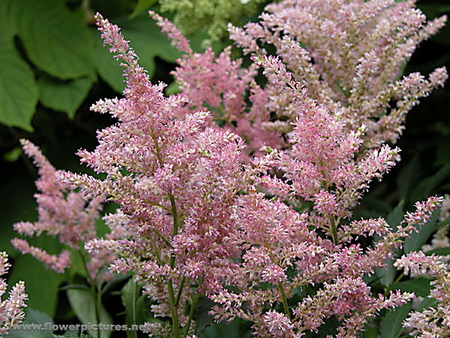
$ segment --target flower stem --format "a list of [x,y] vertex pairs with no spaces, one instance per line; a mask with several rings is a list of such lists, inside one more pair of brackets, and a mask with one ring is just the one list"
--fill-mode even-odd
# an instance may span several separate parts
[[[185,337],[187,337],[189,333],[189,331],[191,324],[195,311],[196,304],[199,297],[199,295],[196,295],[192,300],[190,309],[189,316],[187,324],[185,328]],[[194,290],[193,294],[195,292]]]
[[339,237],[337,231],[337,224],[340,222],[338,221],[332,220],[331,223],[331,232],[334,244],[337,245],[339,244]]
[[289,319],[291,318],[290,315],[289,307],[288,306],[286,294],[282,283],[280,282],[279,281],[278,286],[281,295],[284,311],[287,316]]
[[168,292],[169,298],[169,302],[171,310],[172,319],[173,333],[174,338],[180,338],[180,334],[178,316],[177,307],[175,303],[175,299],[173,285],[172,278],[167,281]]
[[[100,315],[101,299],[101,295],[97,286],[94,279],[91,276],[87,267],[87,263],[83,253],[84,251],[81,247],[78,251],[82,261],[84,269],[87,274],[91,290],[91,294],[93,298],[94,304],[96,323],[97,325],[100,324]],[[100,330],[97,330],[96,333],[97,338],[100,338]]]
[[[180,336],[178,313],[177,309],[178,307],[179,297],[175,298],[175,296],[172,279],[169,279],[167,282],[168,291],[170,308],[171,308],[172,321],[173,331],[174,338],[179,338]],[[173,234],[172,232],[173,237],[178,234],[179,226],[179,220],[178,213],[174,196],[171,194],[169,194],[169,198],[171,205],[171,211],[173,219]],[[173,268],[175,267],[175,259],[176,259],[173,253],[170,259],[170,267]],[[178,294],[181,294],[183,285],[182,283],[179,290]]]

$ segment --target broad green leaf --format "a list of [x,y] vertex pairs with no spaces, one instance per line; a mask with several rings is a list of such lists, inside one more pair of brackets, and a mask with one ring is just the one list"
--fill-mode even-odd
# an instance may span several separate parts
[[158,1],[156,0],[138,0],[136,5],[133,11],[130,16],[130,18],[134,18],[134,17],[142,12],[146,11],[148,9]]
[[397,183],[399,198],[402,200],[407,200],[410,195],[411,191],[417,186],[417,182],[420,177],[420,164],[416,155],[407,165],[405,165],[402,169],[397,178]]
[[417,201],[422,200],[433,194],[438,188],[443,183],[450,177],[450,164],[447,164],[441,168],[436,174],[421,181],[412,192],[412,203]]
[[450,247],[446,247],[444,248],[439,248],[425,252],[426,255],[432,255],[432,254],[445,256],[450,255]]
[[92,86],[93,82],[90,78],[81,78],[64,82],[47,76],[42,76],[38,78],[38,83],[40,94],[41,103],[45,106],[54,110],[64,112],[71,118],[73,118],[77,110],[88,94]]
[[12,44],[8,46],[0,41],[0,122],[8,126],[18,127],[30,132],[34,131],[31,122],[38,100],[38,90],[33,73],[27,64],[22,60],[17,52],[12,48]]
[[53,321],[51,317],[47,314],[33,309],[28,309],[26,312],[26,316],[25,320],[30,323],[44,324],[47,323],[53,323]]
[[[78,289],[68,289],[67,292],[68,299],[71,306],[78,318],[83,324],[104,324],[109,325],[113,324],[112,318],[106,310],[103,305],[100,305],[99,314],[99,323],[98,323],[95,308],[95,301],[94,297],[90,291]],[[93,337],[97,337],[97,333],[99,333],[101,338],[107,338],[111,335],[112,331],[92,331],[94,332],[89,332]]]
[[365,329],[364,327],[363,337],[366,338],[377,338],[378,336],[378,331],[379,331],[377,327],[374,327],[366,325]]
[[447,135],[442,135],[438,140],[436,146],[437,147],[436,152],[436,160],[434,164],[437,166],[445,165],[450,163],[450,157],[447,155],[450,154],[450,135],[445,134]]
[[18,34],[28,57],[37,67],[55,77],[63,80],[84,77],[94,78],[93,47],[89,30],[80,19],[65,6],[63,1],[47,0],[22,0],[14,2],[13,11]]
[[[140,295],[140,288],[132,277],[124,286],[122,289],[121,299],[126,311],[126,323],[130,328],[134,324],[141,324],[142,314],[138,312],[138,306],[137,301]],[[137,331],[127,331],[127,337],[131,338],[133,337],[137,337]]]
[[[119,25],[126,40],[130,40],[130,45],[139,57],[139,62],[142,67],[145,68],[151,78],[155,72],[155,57],[159,57],[168,62],[173,62],[181,55],[171,44],[167,37],[161,33],[159,28],[148,15],[138,15],[134,20],[122,19],[118,20],[114,23]],[[112,88],[118,92],[122,92],[125,87],[123,73],[123,67],[120,67],[118,62],[109,51],[109,46],[103,46],[99,33],[95,33],[95,61],[99,74]]]
[[231,337],[248,338],[252,338],[252,331],[248,322],[244,322],[244,321],[240,319],[236,319],[229,323],[225,322],[216,323],[212,325],[201,331],[199,335],[200,338],[227,338]]
[[14,45],[13,38],[15,31],[15,26],[10,22],[9,9],[6,7],[8,2],[0,2],[0,122],[8,126],[18,127],[31,132],[33,129],[31,122],[38,100],[38,91],[33,72],[25,61],[21,58]]
[[202,333],[201,337],[208,338],[222,338],[235,337],[239,337],[239,332],[238,327],[236,323],[236,321],[230,322],[232,323],[223,322],[207,327]]
[[0,2],[0,30],[2,34],[0,34],[0,38],[4,38],[6,40],[11,39],[16,33],[16,27],[14,21],[11,17],[12,10],[11,9],[12,5],[15,0],[3,0],[1,1]]
[[417,296],[421,297],[425,297],[429,295],[431,287],[429,279],[419,278],[415,279],[413,279],[404,281],[402,282],[398,282],[390,284],[390,288],[394,290],[400,290],[404,292],[412,292]]
[[196,304],[194,319],[196,321],[197,325],[196,330],[197,328],[197,333],[202,332],[206,327],[210,326],[213,322],[213,316],[209,314],[209,312],[214,304],[214,302],[209,299],[205,297],[200,297]]
[[[128,282],[124,285],[121,291],[121,295],[122,303],[125,306],[126,324],[128,328],[137,328],[141,325],[150,320],[150,321],[155,322],[156,321],[152,314],[150,309],[151,301],[147,295],[142,295],[141,288],[134,280],[133,275]],[[133,329],[127,331],[127,338],[134,338],[138,337],[138,330]]]
[[427,297],[422,300],[422,301],[417,307],[415,310],[421,312],[423,309],[432,307],[436,306],[437,303],[436,299],[428,297]]
[[381,321],[380,327],[381,331],[381,338],[394,338],[398,337],[403,329],[402,327],[402,323],[406,318],[411,308],[411,306],[409,303],[399,307],[392,311],[388,311],[385,316]]
[[390,226],[393,231],[402,221],[404,216],[404,200],[401,200],[399,203],[386,218],[386,220]]
[[9,330],[7,337],[14,338],[53,338],[53,331],[52,326],[53,322],[52,318],[43,312],[38,311],[29,308],[26,312],[26,315],[20,326],[15,329]]
[[[394,259],[388,259],[386,263],[386,268],[376,268],[375,270],[376,274],[380,279],[381,284],[387,287],[392,283],[397,273],[397,269],[393,265]],[[403,219],[404,213],[404,201],[402,200],[386,218],[386,220],[392,229],[395,229],[400,223]]]
[[120,66],[118,61],[113,58],[113,55],[109,51],[109,46],[103,46],[103,42],[100,37],[100,33],[93,31],[94,37],[94,60],[99,74],[102,79],[112,88],[117,92],[121,93],[125,87],[123,72],[124,69]]
[[418,232],[413,232],[410,237],[406,238],[404,245],[404,253],[409,253],[409,252],[418,250],[425,244],[428,239],[440,226],[438,222],[437,222],[439,218],[440,208],[433,212],[433,214],[429,221],[425,224],[421,225],[417,225]]

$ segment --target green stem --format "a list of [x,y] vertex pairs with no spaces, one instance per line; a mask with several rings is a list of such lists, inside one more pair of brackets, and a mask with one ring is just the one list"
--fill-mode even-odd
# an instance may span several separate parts
[[291,318],[290,313],[287,300],[286,294],[282,283],[280,281],[278,284],[279,291],[280,290],[283,306],[285,314],[287,315],[290,320]]
[[186,278],[183,276],[181,281],[177,296],[175,301],[175,305],[178,306],[184,286]]
[[337,224],[339,224],[340,220],[340,218],[336,220],[331,219],[331,232],[334,244],[337,245],[339,244],[339,237],[337,231]]
[[177,308],[175,300],[173,285],[173,283],[171,279],[170,278],[167,282],[168,292],[169,298],[169,302],[171,310],[172,319],[173,333],[174,338],[180,338],[180,334],[178,316]]
[[[284,311],[286,315],[287,315],[289,319],[291,318],[287,300],[286,293],[283,285],[282,282],[279,282],[278,285],[277,285],[281,295],[283,306]],[[273,264],[277,264],[275,258],[268,242],[265,242],[264,244],[266,248],[267,248],[269,252],[269,256]]]
[[[91,290],[91,294],[93,298],[94,302],[95,316],[97,325],[100,324],[100,316],[101,298],[101,294],[99,291],[100,288],[98,288],[95,282],[91,277],[88,269],[86,260],[83,254],[83,249],[80,248],[78,251],[82,261],[84,269],[87,274]],[[97,329],[96,334],[97,338],[100,338],[100,331],[98,330]]]
[[185,337],[188,336],[190,327],[192,322],[193,317],[195,312],[195,308],[197,301],[199,297],[199,295],[196,295],[193,299],[192,301],[187,324],[185,328]]
[[339,242],[337,231],[337,226],[333,223],[331,227],[332,236],[334,244],[337,245]]
[[153,232],[162,240],[163,240],[164,243],[168,245],[169,248],[172,248],[172,246],[169,240],[164,237],[158,230],[154,229],[152,229]]
[[[167,284],[169,297],[169,301],[171,310],[172,318],[173,330],[174,338],[180,338],[179,322],[178,317],[178,313],[177,311],[179,298],[178,295],[176,300],[173,285],[172,279],[168,279]],[[179,220],[178,213],[174,196],[171,194],[169,194],[169,198],[171,205],[171,211],[173,219],[173,234],[172,232],[173,237],[178,234],[179,226]],[[170,267],[173,268],[175,267],[175,259],[176,259],[173,253],[170,259]],[[184,282],[180,284],[180,289],[177,294],[181,294]]]
[[[175,294],[172,279],[171,278],[167,280],[167,286],[172,319],[173,333],[174,338],[180,338],[180,332],[178,314],[177,307],[178,309],[178,303],[175,298]],[[171,211],[173,219],[173,230],[172,235],[173,237],[177,235],[179,230],[180,224],[175,198],[171,192],[168,195],[171,205]],[[161,156],[161,151],[157,137],[153,136],[155,147],[155,152],[160,166],[163,168],[164,162]],[[174,254],[172,254],[170,260],[170,267],[174,268],[176,259]],[[169,243],[169,247],[171,247],[170,242]],[[180,284],[180,289],[182,286]],[[181,290],[178,292],[181,293]]]
[[179,219],[174,196],[171,194],[169,194],[169,198],[171,205],[171,211],[173,218],[173,234],[171,235],[175,236],[178,234],[179,226]]

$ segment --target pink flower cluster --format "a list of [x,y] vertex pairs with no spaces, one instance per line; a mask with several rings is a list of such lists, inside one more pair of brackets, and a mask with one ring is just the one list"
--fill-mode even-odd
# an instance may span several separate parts
[[436,306],[413,312],[409,316],[403,325],[409,330],[412,335],[422,338],[431,338],[446,337],[450,335],[450,275],[447,264],[441,262],[436,255],[427,256],[422,252],[413,252],[398,259],[395,264],[398,269],[402,268],[407,273],[424,275],[425,274],[429,275],[435,279],[430,282],[435,287],[431,291],[429,297],[437,301]]
[[151,16],[157,21],[163,32],[166,32],[178,49],[185,54],[178,61],[178,66],[173,74],[183,95],[189,98],[186,105],[178,108],[180,117],[191,111],[206,110],[212,115],[208,118],[208,126],[226,128],[243,137],[247,144],[246,153],[258,152],[262,144],[276,147],[283,144],[279,134],[263,127],[270,119],[270,112],[267,108],[268,97],[266,92],[256,84],[257,67],[254,63],[246,69],[242,67],[242,59],[233,60],[231,56],[231,46],[227,48],[216,57],[210,47],[203,53],[194,53],[186,40],[172,23],[151,11]]
[[[0,278],[0,336],[2,336],[10,329],[21,322],[25,316],[23,309],[26,305],[25,302],[28,297],[25,291],[25,286],[22,280],[12,287],[8,299],[2,300],[8,286],[6,282],[3,278]],[[0,276],[2,276],[8,272],[10,266],[6,252],[0,252]]]
[[36,182],[37,189],[41,192],[35,195],[38,205],[39,220],[35,222],[21,222],[14,224],[14,228],[19,234],[31,237],[35,235],[39,236],[44,233],[58,237],[59,241],[67,247],[58,255],[50,254],[40,248],[30,245],[25,239],[15,238],[12,241],[13,246],[24,254],[30,254],[58,273],[63,273],[72,263],[70,249],[82,255],[82,259],[87,261],[87,268],[91,279],[95,280],[100,274],[102,269],[116,257],[109,252],[105,251],[97,255],[91,255],[88,261],[83,247],[85,243],[95,238],[96,234],[96,222],[99,217],[104,197],[91,198],[81,193],[68,190],[59,179],[59,173],[49,162],[37,147],[28,140],[22,140],[24,152],[33,159],[39,170],[39,178]]
[[[427,22],[424,14],[415,8],[415,1],[375,0],[366,1],[362,0],[285,0],[267,6],[258,23],[248,23],[244,29],[230,27],[231,38],[247,53],[254,55],[267,55],[272,45],[295,82],[307,91],[309,97],[329,110],[332,114],[339,112],[348,130],[357,130],[364,124],[367,130],[363,138],[365,147],[376,148],[387,141],[396,142],[402,130],[407,112],[434,88],[443,84],[447,76],[445,68],[436,69],[427,79],[417,73],[409,74],[400,79],[402,65],[409,59],[419,43],[436,33],[446,22],[446,16]],[[273,89],[269,86],[265,90],[269,99],[270,110],[282,120],[285,129],[289,129],[289,122],[294,122],[296,115],[291,115],[291,108],[295,108],[290,95],[276,85]],[[281,129],[278,122],[271,129]]]
[[[439,68],[426,81],[420,74],[410,74],[397,81],[401,66],[410,56],[417,44],[435,32],[446,20],[441,18],[428,23],[411,1],[397,3],[393,0],[286,0],[268,6],[259,23],[249,23],[244,29],[230,28],[232,37],[251,57],[251,65],[244,69],[242,60],[232,60],[229,48],[216,57],[211,50],[196,54],[175,26],[155,13],[150,13],[183,53],[174,75],[180,86],[180,94],[165,97],[162,84],[152,84],[134,51],[120,33],[120,29],[97,13],[96,18],[102,37],[125,69],[126,87],[123,98],[99,100],[91,109],[97,112],[108,113],[118,119],[118,123],[98,132],[98,145],[94,151],[79,150],[81,161],[106,178],[101,179],[89,175],[55,171],[29,143],[24,149],[35,158],[43,176],[38,183],[41,222],[15,226],[25,234],[49,231],[70,246],[71,242],[63,230],[69,223],[74,243],[87,242],[86,249],[92,257],[108,252],[117,257],[110,266],[111,272],[132,273],[153,301],[151,311],[162,320],[147,324],[152,335],[177,337],[195,335],[194,313],[198,299],[204,295],[215,303],[210,312],[217,321],[239,318],[253,323],[253,334],[258,337],[300,337],[309,332],[317,332],[330,317],[339,320],[336,337],[356,337],[383,309],[391,309],[410,301],[412,294],[398,292],[376,293],[366,281],[366,277],[385,265],[417,225],[426,222],[442,200],[436,196],[416,205],[416,211],[406,214],[402,223],[394,229],[383,218],[353,219],[353,211],[374,178],[380,180],[399,160],[399,149],[388,146],[387,141],[395,142],[403,128],[404,116],[419,99],[444,82],[447,72]],[[112,232],[104,239],[96,238],[91,224],[104,197],[120,205],[117,211],[103,218]],[[255,79],[259,70],[268,79],[264,87]],[[430,271],[427,259],[418,257],[417,264]],[[82,190],[63,196],[61,187]],[[440,292],[436,290],[436,300],[446,303]],[[269,54],[269,45],[273,45],[277,55]],[[361,245],[361,237],[372,245]],[[87,195],[91,203],[86,210]]]

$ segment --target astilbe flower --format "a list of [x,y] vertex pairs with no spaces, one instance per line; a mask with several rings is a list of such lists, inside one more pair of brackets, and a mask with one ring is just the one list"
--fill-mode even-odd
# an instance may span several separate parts
[[246,153],[258,153],[261,146],[266,145],[278,148],[284,145],[281,134],[270,130],[266,130],[261,126],[270,121],[270,112],[266,107],[268,99],[266,92],[256,83],[255,78],[257,74],[255,63],[251,65],[246,69],[242,68],[242,59],[233,60],[231,56],[231,46],[227,47],[216,57],[210,47],[203,53],[194,53],[190,47],[188,41],[173,23],[151,11],[151,15],[162,29],[172,40],[174,44],[183,54],[181,58],[177,60],[178,65],[173,74],[183,95],[189,98],[187,104],[178,109],[180,118],[189,112],[199,110],[210,111],[211,116],[208,120],[208,126],[218,126],[229,129],[244,138],[247,144]]
[[[94,240],[87,245],[91,253],[107,246],[122,257],[113,263],[111,269],[121,273],[134,271],[138,281],[143,282],[145,291],[155,302],[151,309],[157,317],[172,317],[174,334],[183,326],[188,334],[191,324],[184,309],[197,295],[192,295],[189,286],[204,278],[233,264],[230,258],[238,256],[240,248],[231,245],[226,239],[235,232],[233,220],[230,216],[239,194],[249,190],[248,184],[251,171],[245,169],[243,139],[229,131],[208,127],[207,122],[209,116],[208,112],[187,113],[182,120],[176,118],[178,111],[187,100],[178,94],[165,98],[162,92],[163,86],[151,84],[145,71],[139,66],[137,56],[120,34],[118,28],[97,14],[97,21],[105,41],[125,68],[126,86],[124,98],[100,101],[92,107],[93,111],[108,112],[119,119],[119,123],[98,132],[99,144],[93,152],[79,151],[82,160],[99,173],[106,173],[106,180],[95,179],[86,175],[65,174],[63,180],[89,194],[104,194],[121,206],[115,214],[106,216],[106,222],[115,232],[124,234],[120,240]],[[151,329],[153,334],[170,334],[171,328],[152,324]]]
[[[268,5],[259,22],[246,24],[244,28],[230,27],[231,38],[247,53],[254,55],[268,55],[267,45],[273,45],[279,57],[294,80],[307,90],[309,96],[328,109],[332,113],[341,115],[348,130],[358,130],[363,124],[367,128],[363,138],[365,148],[376,148],[386,141],[395,142],[401,133],[407,112],[433,89],[443,84],[447,76],[445,68],[438,68],[426,79],[418,73],[413,73],[400,78],[403,64],[408,61],[418,44],[437,32],[446,22],[445,16],[427,23],[424,14],[414,7],[414,1],[376,0],[288,0]],[[274,124],[268,123],[266,127],[275,130],[289,129],[289,122],[294,122],[289,109],[293,103],[290,95],[276,86],[265,86],[265,92],[270,99],[269,110],[281,119]]]
[[[395,307],[405,303],[411,298],[410,294],[392,293],[388,296],[372,295],[371,288],[362,280],[365,275],[374,273],[375,268],[383,267],[395,249],[401,248],[404,238],[415,229],[414,225],[427,221],[441,200],[433,197],[425,203],[419,203],[415,212],[406,214],[404,223],[396,229],[392,229],[383,218],[347,222],[343,221],[351,218],[351,210],[356,205],[372,179],[379,178],[396,163],[398,150],[385,147],[368,151],[365,157],[358,157],[362,132],[348,132],[340,116],[329,114],[325,107],[316,105],[282,70],[283,66],[274,58],[261,57],[271,75],[268,80],[280,86],[284,83],[286,92],[293,96],[293,106],[299,107],[297,118],[289,139],[293,146],[287,151],[267,150],[271,153],[264,159],[258,159],[255,164],[269,169],[275,167],[282,176],[262,175],[257,181],[271,195],[278,198],[270,201],[254,195],[248,195],[242,198],[234,220],[240,231],[235,239],[237,245],[245,252],[235,271],[228,276],[222,275],[209,283],[214,287],[209,291],[209,297],[216,303],[212,311],[217,320],[231,320],[237,317],[253,322],[256,335],[263,337],[274,336],[283,337],[308,331],[317,331],[331,316],[336,316],[340,322],[338,337],[352,337],[362,330],[366,323],[383,309]],[[371,237],[375,234],[383,238],[367,249],[352,241],[358,237]],[[277,303],[283,305],[283,313],[264,315],[266,307]],[[298,212],[280,201],[287,200],[290,205],[303,206],[305,202],[313,203],[311,208],[302,207],[304,212]],[[298,291],[304,297],[294,305],[289,305],[288,298]],[[232,286],[240,291],[233,292],[224,287],[218,287],[219,277],[225,286]],[[306,290],[322,285],[311,295]]]
[[422,338],[435,337],[446,337],[450,335],[450,273],[448,269],[448,265],[444,263],[436,255],[427,256],[422,252],[413,252],[402,257],[396,261],[394,265],[398,268],[404,269],[406,273],[415,274],[427,274],[435,279],[430,283],[435,287],[430,292],[430,297],[437,301],[437,305],[422,310],[410,313],[403,326],[409,330],[411,335]]
[[[423,205],[418,205],[417,211],[406,215],[402,226],[394,230],[381,218],[346,222],[352,215],[352,211],[374,178],[379,179],[399,160],[399,150],[382,144],[388,141],[395,142],[402,130],[406,113],[435,87],[442,86],[447,76],[445,69],[437,69],[427,81],[419,74],[411,74],[397,81],[402,66],[409,58],[417,45],[443,26],[446,17],[425,24],[425,16],[409,1],[398,4],[394,1],[285,1],[269,6],[258,24],[248,23],[244,30],[231,28],[232,38],[252,56],[251,71],[260,65],[269,82],[263,89],[252,83],[251,88],[258,91],[263,99],[251,114],[241,113],[234,124],[253,122],[246,131],[264,129],[283,133],[291,145],[289,151],[266,148],[270,154],[267,158],[254,159],[255,164],[274,171],[262,176],[257,182],[270,194],[300,209],[312,202],[309,212],[303,215],[304,225],[293,232],[289,226],[267,210],[259,208],[260,217],[247,213],[251,205],[261,206],[265,203],[253,195],[244,199],[247,204],[239,206],[236,221],[242,229],[236,244],[244,249],[243,261],[238,270],[220,278],[227,285],[238,287],[239,292],[234,293],[220,287],[217,278],[210,281],[209,297],[216,302],[213,312],[218,320],[231,320],[236,317],[255,322],[256,334],[281,336],[304,330],[315,330],[330,316],[335,315],[343,321],[339,336],[356,334],[370,318],[383,308],[398,306],[409,299],[410,295],[391,294],[391,298],[367,299],[364,294],[358,294],[368,306],[364,309],[349,305],[350,313],[333,304],[343,302],[318,291],[310,302],[318,302],[316,320],[311,309],[298,305],[296,323],[287,325],[285,333],[276,333],[267,326],[269,318],[285,318],[282,314],[260,317],[266,305],[281,301],[299,287],[331,281],[334,288],[339,281],[353,282],[374,271],[374,267],[382,267],[395,249],[401,248],[404,238],[414,231],[414,225],[430,218],[430,212],[423,212]],[[188,108],[208,107],[225,107],[224,91],[215,92],[215,88],[228,83],[218,68],[223,59],[223,54],[213,61],[211,52],[199,55],[180,48],[185,54],[174,74],[179,83],[181,92],[189,98]],[[281,251],[282,242],[287,251],[295,244],[312,252],[316,266],[308,259],[301,265],[301,256]],[[384,238],[365,250],[358,244],[349,244],[354,238],[370,237],[375,234]],[[286,277],[293,260],[297,271],[308,268],[302,280]],[[175,29],[158,17],[169,36],[179,36]],[[263,44],[274,44],[278,57],[268,56]],[[305,230],[311,227],[326,234],[330,241],[323,240],[314,232]],[[440,199],[432,198],[425,203],[433,210],[439,203]],[[268,112],[275,113],[281,120],[268,122]],[[317,245],[317,254],[305,241],[305,237]],[[310,324],[301,326],[301,313]],[[275,288],[262,287],[260,283],[274,284]],[[232,116],[233,112],[222,109],[224,116]],[[235,132],[246,138],[245,133],[236,128]],[[240,105],[239,111],[248,113],[248,109]],[[272,230],[276,234],[282,233],[284,237],[273,236]],[[368,290],[360,285],[355,290]],[[393,101],[397,107],[388,108]],[[290,313],[285,303],[285,314]],[[307,231],[301,237],[298,231]]]
[[[72,264],[71,254],[69,249],[73,249],[81,254],[86,261],[89,277],[93,280],[101,277],[102,271],[111,261],[114,256],[109,252],[105,251],[92,256],[87,259],[83,247],[85,243],[96,237],[96,222],[99,218],[104,198],[100,196],[91,198],[81,193],[69,190],[59,179],[59,171],[53,167],[37,146],[27,140],[21,140],[24,152],[34,160],[39,172],[39,179],[35,182],[39,193],[34,195],[38,204],[38,222],[20,222],[13,225],[14,229],[20,234],[30,237],[34,235],[39,236],[44,233],[58,237],[59,241],[67,247],[58,255],[49,254],[44,250],[30,245],[25,239],[15,238],[12,241],[13,246],[25,254],[30,254],[42,262],[48,267],[57,272],[61,273]],[[108,273],[101,278],[109,278]]]
[[[111,114],[119,120],[117,124],[98,132],[99,143],[94,151],[79,151],[80,159],[96,172],[105,174],[105,179],[67,172],[59,176],[63,183],[90,196],[105,196],[119,205],[118,211],[105,217],[113,237],[91,240],[86,247],[91,254],[107,249],[118,256],[109,269],[121,273],[133,272],[137,281],[144,285],[144,292],[153,300],[152,311],[161,321],[146,324],[151,335],[177,337],[194,333],[193,314],[200,294],[215,302],[210,312],[217,321],[240,318],[253,323],[254,335],[260,337],[301,337],[307,332],[317,332],[329,318],[338,319],[337,337],[355,337],[371,319],[385,309],[391,309],[410,301],[412,294],[397,292],[378,295],[364,279],[378,268],[382,268],[417,225],[426,222],[442,200],[436,196],[416,205],[416,211],[407,213],[399,227],[393,228],[382,218],[353,220],[352,212],[373,179],[380,179],[399,159],[399,150],[383,143],[395,139],[389,132],[397,133],[402,123],[393,111],[385,116],[393,119],[388,133],[376,131],[384,122],[371,114],[376,112],[353,103],[353,99],[364,97],[364,102],[374,100],[384,108],[374,93],[386,82],[396,88],[392,93],[419,96],[444,80],[444,71],[435,73],[425,89],[404,79],[405,85],[383,76],[397,72],[400,64],[393,56],[400,48],[401,60],[409,56],[416,44],[442,24],[438,20],[422,30],[415,30],[417,12],[411,2],[395,5],[393,1],[329,1],[285,1],[267,7],[272,14],[263,14],[261,24],[249,24],[244,31],[234,30],[234,38],[252,54],[253,67],[242,71],[240,61],[232,61],[228,50],[215,59],[209,50],[202,55],[193,53],[187,41],[171,23],[153,14],[163,28],[185,54],[176,73],[181,83],[181,94],[165,97],[162,92],[164,85],[151,83],[137,56],[115,26],[98,14],[96,18],[104,40],[125,69],[126,86],[123,98],[101,100],[91,107],[94,111]],[[359,50],[355,43],[345,47],[355,52],[338,58],[342,39],[331,49],[332,20],[317,25],[320,14],[332,16],[338,10],[343,21],[337,26],[348,27],[353,39],[364,44]],[[385,69],[375,76],[374,87],[356,94],[360,78],[370,73],[358,51],[381,45],[379,69]],[[310,32],[312,39],[301,41],[306,47],[316,38],[337,58],[331,62],[321,49],[313,53],[314,63],[297,40],[297,29]],[[269,111],[288,121],[276,123],[277,133],[262,137],[247,150],[244,143],[258,131],[271,126]],[[269,83],[263,88],[258,87],[252,77],[260,66]],[[259,41],[274,44],[280,57],[266,55]],[[195,83],[203,79],[195,73],[204,74],[210,90]],[[219,117],[226,119],[222,129],[210,122]],[[357,240],[363,236],[374,243],[364,246]],[[410,40],[397,37],[403,27]],[[382,48],[393,40],[392,53]],[[240,127],[245,124],[254,134],[246,134]],[[311,17],[311,25],[300,24],[305,17]],[[388,13],[394,16],[393,25],[385,20]],[[396,66],[387,67],[387,54]],[[255,144],[262,147],[255,157]],[[244,103],[248,94],[251,108]],[[273,135],[276,142],[265,144]],[[279,142],[282,133],[287,143]],[[327,28],[327,34],[316,35]],[[339,67],[354,66],[344,71]]]
[[[26,305],[25,301],[29,298],[25,292],[25,285],[23,281],[20,281],[14,285],[9,293],[9,298],[2,300],[7,288],[7,282],[2,278],[0,278],[0,336],[4,335],[10,329],[14,326],[20,324],[25,315],[23,309]],[[6,252],[0,252],[0,276],[4,275],[8,272],[10,265]]]

